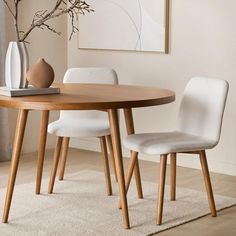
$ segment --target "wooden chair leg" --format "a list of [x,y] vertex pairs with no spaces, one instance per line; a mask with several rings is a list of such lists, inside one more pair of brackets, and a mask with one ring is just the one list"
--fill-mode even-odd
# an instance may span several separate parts
[[[126,187],[126,193],[128,193],[128,191],[130,184],[131,180],[134,170],[137,160],[138,156],[138,153],[133,151],[132,150],[131,159],[129,162],[128,170],[125,183]],[[118,208],[121,209],[122,205],[121,207],[121,199],[119,202]]]
[[8,182],[7,191],[5,201],[3,216],[2,221],[3,223],[7,223],[10,209],[13,192],[15,183],[20,156],[23,140],[25,129],[28,114],[28,110],[20,110],[18,115],[17,124],[13,149],[11,164],[10,172]]
[[[127,133],[128,135],[133,134],[135,133],[134,124],[133,118],[132,109],[124,109],[124,113],[126,126]],[[142,199],[143,197],[142,186],[141,182],[141,178],[139,164],[139,160],[137,159],[134,170],[135,179],[136,183],[138,198]]]
[[112,161],[114,173],[116,182],[118,182],[117,173],[115,161],[114,156],[113,145],[112,147],[111,137],[109,134],[107,137],[107,141],[110,153],[110,157]]
[[170,156],[170,189],[171,201],[175,201],[176,199],[176,153],[171,153]]
[[105,137],[100,137],[99,140],[100,138],[100,143],[102,152],[102,156],[104,165],[104,171],[106,183],[107,193],[108,196],[112,195],[112,190],[110,174],[109,165],[107,150],[106,141]]
[[158,192],[157,209],[157,224],[160,225],[162,224],[162,220],[163,208],[164,199],[165,183],[166,171],[167,155],[165,154],[160,156],[160,174],[158,188]]
[[48,192],[50,195],[53,191],[54,184],[57,170],[60,154],[62,143],[63,137],[57,137],[56,145],[55,149],[54,154],[53,166],[51,172],[50,180],[48,188]]
[[138,152],[137,154],[136,163],[134,169],[134,173],[136,184],[138,196],[139,199],[143,199],[143,193],[142,188],[141,177],[139,163],[138,156]]
[[61,166],[59,174],[59,180],[63,180],[64,178],[65,167],[67,158],[67,156],[69,145],[70,138],[69,137],[65,137],[63,138],[62,147],[61,163]]
[[209,204],[212,216],[214,217],[218,216],[217,215],[215,204],[213,192],[211,183],[209,171],[207,162],[205,150],[204,151],[200,151],[200,158],[202,169],[203,174],[205,183],[206,191],[207,191],[208,199]]

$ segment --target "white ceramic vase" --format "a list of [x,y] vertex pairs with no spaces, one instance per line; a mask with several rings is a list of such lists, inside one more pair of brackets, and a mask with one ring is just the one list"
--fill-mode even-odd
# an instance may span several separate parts
[[5,78],[6,86],[9,88],[15,89],[20,88],[26,88],[27,86],[27,82],[26,75],[28,70],[29,64],[29,59],[27,49],[24,42],[10,42],[8,48],[6,56],[5,71]]

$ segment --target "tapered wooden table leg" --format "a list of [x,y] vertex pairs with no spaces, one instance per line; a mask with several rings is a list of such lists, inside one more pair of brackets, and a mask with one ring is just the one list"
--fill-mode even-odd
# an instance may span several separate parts
[[[139,165],[138,156],[138,152],[136,155],[136,160],[134,168],[134,172],[136,184],[138,196],[139,198],[143,198],[143,193],[142,189],[141,178]],[[136,133],[135,132],[133,118],[132,110],[130,109],[124,109],[124,113],[126,125],[127,133],[128,135]],[[128,188],[127,189],[128,191]]]
[[122,152],[121,147],[120,134],[118,116],[117,110],[111,109],[112,110],[108,110],[110,126],[112,142],[113,146],[115,159],[116,167],[118,178],[119,189],[120,193],[120,197],[122,206],[122,210],[124,222],[124,228],[128,229],[129,227],[130,229],[129,219],[128,208],[126,192],[125,185],[125,181],[123,165]]
[[38,158],[37,169],[36,186],[36,194],[40,194],[41,184],[42,175],[43,169],[44,160],[46,141],[47,135],[47,131],[49,116],[49,111],[42,111],[41,121],[40,134],[38,150]]
[[19,162],[20,156],[23,140],[25,129],[28,114],[28,110],[20,110],[18,116],[14,143],[12,156],[10,173],[9,176],[7,191],[5,201],[4,211],[2,221],[3,223],[7,223],[10,209],[13,192],[14,188],[17,171]]

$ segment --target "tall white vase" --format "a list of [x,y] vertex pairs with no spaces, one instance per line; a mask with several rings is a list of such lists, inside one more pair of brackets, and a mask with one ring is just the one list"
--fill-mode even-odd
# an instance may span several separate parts
[[29,66],[29,62],[28,53],[24,42],[10,42],[8,48],[6,56],[5,69],[5,78],[6,86],[9,88],[15,88],[13,89],[20,88],[26,88],[27,86],[26,74]]

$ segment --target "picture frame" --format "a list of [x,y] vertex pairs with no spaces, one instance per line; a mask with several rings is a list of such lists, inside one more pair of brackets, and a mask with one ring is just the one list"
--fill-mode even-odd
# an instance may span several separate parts
[[133,51],[140,52],[150,52],[169,53],[169,10],[170,0],[87,0],[91,7],[95,12],[85,16],[80,16],[79,20],[78,49],[107,50]]

